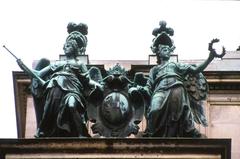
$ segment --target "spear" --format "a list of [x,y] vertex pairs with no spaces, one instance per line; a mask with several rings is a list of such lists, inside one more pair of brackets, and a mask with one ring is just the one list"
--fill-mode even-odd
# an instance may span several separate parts
[[20,68],[30,76],[30,77],[35,78],[39,81],[42,86],[45,85],[46,81],[45,81],[38,75],[30,69],[24,64],[20,58],[19,58],[14,54],[4,45],[3,44],[3,48],[5,48],[16,60]]

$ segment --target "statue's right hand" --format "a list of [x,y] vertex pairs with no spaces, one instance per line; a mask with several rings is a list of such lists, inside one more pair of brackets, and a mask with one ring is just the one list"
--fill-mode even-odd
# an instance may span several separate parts
[[23,63],[21,59],[18,59],[16,60],[19,66],[22,70],[24,70],[23,67],[24,64]]
[[19,65],[22,63],[21,59],[18,59],[16,60],[18,64]]

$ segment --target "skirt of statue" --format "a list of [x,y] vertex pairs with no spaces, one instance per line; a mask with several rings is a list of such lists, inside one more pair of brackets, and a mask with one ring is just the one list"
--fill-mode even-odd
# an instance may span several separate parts
[[[36,134],[36,137],[78,137],[79,135],[79,131],[80,129],[83,134],[80,135],[84,135],[85,133],[87,137],[88,135],[88,131],[84,123],[85,123],[84,113],[83,100],[79,95],[73,92],[65,90],[63,90],[60,86],[56,85],[56,86],[50,88],[48,91],[45,104],[44,107],[44,111],[43,116]],[[66,102],[70,96],[74,96],[75,100],[76,98],[78,103],[76,108],[69,108],[66,103]],[[74,114],[76,117],[76,114],[80,116],[78,118],[74,118]],[[77,120],[79,121],[74,121]]]
[[195,131],[193,115],[190,108],[188,95],[185,89],[180,85],[172,87],[166,90],[160,90],[155,93],[152,98],[147,117],[147,127],[146,131],[148,135],[148,136],[163,137],[183,137],[192,136],[192,134],[191,133]]

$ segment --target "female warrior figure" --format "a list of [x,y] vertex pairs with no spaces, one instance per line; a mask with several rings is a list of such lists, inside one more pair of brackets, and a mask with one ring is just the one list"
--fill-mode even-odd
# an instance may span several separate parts
[[[85,51],[87,41],[86,36],[79,32],[80,31],[73,30],[67,38],[63,48],[67,59],[63,61],[58,61],[45,67],[39,71],[36,71],[40,77],[46,76],[50,78],[45,85],[45,92],[43,97],[44,101],[44,110],[39,125],[36,135],[36,137],[88,137],[89,135],[86,126],[85,109],[86,111],[86,90],[89,90],[89,88],[95,88],[98,84],[90,79],[89,79],[88,75],[88,71],[86,65],[77,60],[77,56],[84,53],[78,51]],[[21,68],[21,62],[18,62]]]
[[[219,57],[214,49],[211,49],[209,56],[206,61],[199,65],[198,66],[178,63],[169,61],[170,55],[175,48],[169,35],[173,35],[173,30],[170,28],[166,28],[166,22],[160,22],[160,28],[155,29],[152,34],[156,36],[153,41],[152,50],[157,56],[158,65],[150,69],[149,78],[145,89],[151,97],[151,102],[147,114],[147,123],[146,134],[147,136],[170,137],[201,137],[201,135],[194,126],[194,121],[203,125],[207,125],[203,110],[200,102],[205,98],[208,89],[206,81],[201,73],[215,57]],[[194,77],[195,79],[196,85],[189,85],[189,79]],[[212,43],[217,41],[212,41]]]

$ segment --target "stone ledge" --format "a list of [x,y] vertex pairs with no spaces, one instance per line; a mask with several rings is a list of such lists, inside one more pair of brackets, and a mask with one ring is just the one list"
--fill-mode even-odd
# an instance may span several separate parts
[[22,159],[24,158],[28,159],[39,158],[70,158],[74,159],[79,158],[130,158],[174,158],[178,159],[187,158],[192,158],[196,159],[200,158],[217,159],[231,159],[231,139],[211,139],[169,138],[170,139],[162,138],[93,138],[86,138],[82,139],[76,138],[46,138],[42,139],[0,139],[0,159]]

